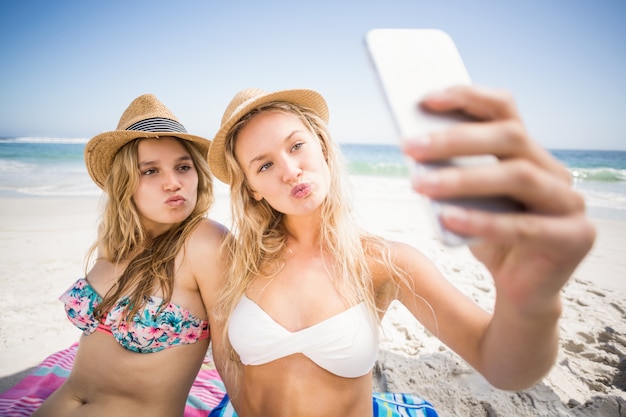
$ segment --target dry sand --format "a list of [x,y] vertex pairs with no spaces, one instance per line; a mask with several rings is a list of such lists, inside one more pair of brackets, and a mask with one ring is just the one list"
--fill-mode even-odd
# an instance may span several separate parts
[[[577,270],[563,292],[563,316],[561,322],[561,347],[557,363],[543,381],[531,389],[520,392],[506,392],[493,389],[485,380],[423,328],[401,305],[394,304],[383,321],[384,332],[376,372],[378,389],[415,393],[431,401],[436,407],[441,417],[468,416],[626,416],[626,246],[626,221],[595,220],[600,234],[594,249]],[[49,354],[65,348],[78,339],[80,332],[70,324],[57,297],[84,273],[83,257],[95,236],[100,203],[97,198],[5,198],[0,199],[0,391],[4,391]],[[435,241],[420,199],[409,191],[404,181],[378,178],[355,177],[355,205],[359,220],[369,230],[390,239],[405,241],[421,249],[439,266],[446,277],[487,310],[493,305],[494,291],[490,276],[465,248],[448,250]],[[210,216],[225,224],[229,224],[227,200],[223,188],[218,187],[220,194]]]

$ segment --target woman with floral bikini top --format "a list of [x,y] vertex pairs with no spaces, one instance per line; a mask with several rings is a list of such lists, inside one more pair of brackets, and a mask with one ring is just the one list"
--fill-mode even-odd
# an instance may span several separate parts
[[223,227],[205,217],[213,199],[211,179],[206,158],[210,142],[203,138],[188,134],[172,113],[152,95],[143,95],[134,100],[121,117],[117,130],[100,134],[90,140],[85,147],[85,162],[92,178],[107,196],[97,239],[90,252],[96,258],[85,277],[78,280],[60,297],[70,321],[83,331],[72,370],[64,384],[51,395],[35,413],[34,417],[93,416],[133,417],[138,416],[165,417],[182,416],[189,391],[206,354],[210,339],[209,325],[214,319],[208,314],[221,285],[223,257],[219,252],[226,231]]

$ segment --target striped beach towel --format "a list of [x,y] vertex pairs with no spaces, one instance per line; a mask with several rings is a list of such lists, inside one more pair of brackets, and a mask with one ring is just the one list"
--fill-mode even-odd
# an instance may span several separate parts
[[[373,417],[439,417],[433,406],[428,402],[412,394],[392,393],[387,393],[375,392],[373,395]],[[220,403],[207,417],[238,417],[230,402],[226,394]]]
[[[60,386],[68,376],[72,367],[78,344],[76,343],[68,348],[51,355],[47,358],[30,374],[13,387],[0,395],[0,416],[7,417],[28,417],[42,404],[44,400]],[[206,417],[209,412],[219,404],[225,394],[225,388],[212,362],[207,360],[202,366],[195,380],[188,397],[184,413],[184,417]]]
[[432,405],[423,399],[412,394],[394,393],[385,393],[375,392],[373,395],[373,403],[374,417],[439,417]]

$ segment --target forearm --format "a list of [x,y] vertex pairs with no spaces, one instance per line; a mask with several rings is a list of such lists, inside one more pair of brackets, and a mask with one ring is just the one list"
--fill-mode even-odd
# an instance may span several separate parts
[[517,390],[526,388],[538,382],[551,368],[555,361],[558,350],[558,321],[561,311],[560,299],[558,295],[540,311],[530,314],[521,312],[512,305],[502,300],[496,300],[493,318],[487,328],[481,341],[478,369],[492,385],[498,388],[508,390]]

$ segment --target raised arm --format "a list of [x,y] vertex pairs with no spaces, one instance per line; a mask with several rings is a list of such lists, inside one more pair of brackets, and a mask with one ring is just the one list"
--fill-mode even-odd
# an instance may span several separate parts
[[475,118],[476,122],[462,124],[421,138],[405,138],[404,152],[420,162],[474,154],[492,154],[499,158],[499,164],[469,168],[448,168],[413,178],[415,190],[433,199],[468,196],[506,195],[522,203],[527,210],[520,213],[499,214],[457,209],[444,210],[443,222],[451,231],[478,239],[470,247],[474,255],[486,266],[493,276],[496,289],[496,300],[493,316],[480,336],[475,352],[466,352],[470,363],[494,385],[504,389],[518,389],[533,384],[549,370],[556,357],[558,334],[558,320],[561,311],[560,291],[574,270],[590,249],[595,239],[595,229],[586,217],[583,197],[571,188],[568,171],[546,151],[530,139],[511,97],[505,93],[465,86],[452,88],[430,96],[421,105],[433,112],[462,111]]

